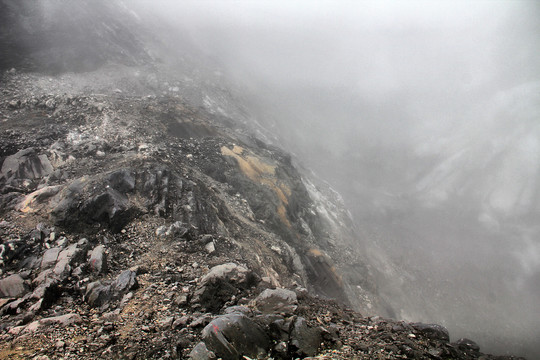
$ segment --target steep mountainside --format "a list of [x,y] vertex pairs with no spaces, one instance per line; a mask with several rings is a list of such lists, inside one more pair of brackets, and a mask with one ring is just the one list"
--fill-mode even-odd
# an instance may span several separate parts
[[[464,338],[451,343],[447,330],[440,325],[400,322],[371,315],[392,316],[392,309],[380,298],[376,280],[379,271],[370,266],[357,242],[357,234],[338,194],[301,170],[286,152],[264,142],[262,132],[219,80],[220,76],[202,64],[196,71],[186,59],[182,66],[154,61],[159,44],[145,45],[150,34],[136,31],[136,17],[118,2],[100,7],[89,1],[70,5],[60,1],[18,2],[0,1],[2,16],[12,15],[2,26],[2,63],[0,113],[0,339],[0,358],[175,358],[212,359],[317,357],[322,358],[476,358],[483,356],[475,342]],[[83,38],[90,43],[78,47]]]

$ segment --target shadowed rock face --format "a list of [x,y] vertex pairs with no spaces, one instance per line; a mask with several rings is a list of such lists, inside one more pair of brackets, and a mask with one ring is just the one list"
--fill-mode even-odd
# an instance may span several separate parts
[[118,61],[134,65],[150,60],[139,40],[131,30],[136,22],[134,17],[125,12],[118,11],[119,6],[118,2],[102,1],[83,1],[75,3],[52,0],[35,3],[27,1],[1,0],[0,5],[0,49],[2,53],[0,69],[4,70],[14,67],[56,73],[71,71],[92,71],[109,61]]

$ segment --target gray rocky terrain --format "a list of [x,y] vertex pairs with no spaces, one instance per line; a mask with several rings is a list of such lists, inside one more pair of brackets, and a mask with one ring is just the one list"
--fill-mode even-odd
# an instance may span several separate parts
[[[2,71],[0,83],[0,359],[93,359],[106,357],[124,359],[177,358],[205,359],[298,358],[343,359],[512,359],[482,354],[476,342],[465,338],[453,342],[444,326],[391,320],[392,310],[378,293],[377,272],[356,242],[356,232],[339,195],[313,176],[284,151],[266,141],[270,135],[249,122],[249,115],[218,80],[188,72],[168,72],[167,62],[159,65],[139,35],[126,25],[131,19],[121,6],[110,5],[100,22],[85,23],[70,41],[86,38],[83,48],[98,47],[87,56],[69,41],[54,49],[41,42],[28,49],[25,36],[43,26],[44,38],[66,30],[47,17],[29,27],[21,20],[41,19],[28,2],[1,1],[2,16],[18,14],[2,24]],[[54,14],[69,14],[71,21],[96,15],[86,1],[65,9],[59,1],[42,2]]]

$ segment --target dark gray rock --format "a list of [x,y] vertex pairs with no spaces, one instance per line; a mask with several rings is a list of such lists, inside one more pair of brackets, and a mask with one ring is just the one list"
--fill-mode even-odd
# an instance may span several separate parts
[[113,301],[119,300],[127,293],[131,290],[136,288],[138,285],[135,272],[131,270],[125,270],[113,281],[109,284],[105,284],[100,281],[93,282],[88,285],[84,297],[86,302],[93,307],[99,307]]
[[117,227],[122,227],[123,223],[125,223],[124,216],[129,208],[129,202],[127,197],[118,191],[111,188],[107,188],[106,191],[87,200],[82,209],[82,213],[87,214],[91,217],[92,220],[99,222],[105,222]]
[[88,244],[86,239],[82,239],[82,240],[75,244],[70,245],[59,253],[56,264],[53,271],[60,279],[67,277],[71,272],[73,264],[83,261],[87,251]]
[[233,313],[242,314],[248,316],[252,315],[253,312],[252,311],[249,307],[245,306],[238,305],[236,306],[232,306],[225,309],[224,312],[226,314],[235,314]]
[[51,248],[46,251],[45,252],[42,258],[41,263],[41,268],[42,270],[47,269],[53,266],[56,262],[58,258],[58,256],[62,248],[56,247],[55,248]]
[[256,284],[257,278],[252,272],[244,267],[234,263],[227,263],[213,267],[202,279],[193,296],[192,302],[199,304],[207,311],[218,311],[230,298],[241,290],[246,289]]
[[19,308],[26,303],[27,299],[26,295],[25,297],[20,298],[15,300],[8,303],[4,306],[2,308],[1,314],[8,314],[13,315],[20,311]]
[[20,186],[24,180],[31,180],[38,179],[51,174],[54,170],[46,155],[38,155],[34,148],[27,148],[5,158],[0,171],[0,182],[12,186]]
[[136,214],[135,207],[132,207],[126,195],[105,184],[107,180],[103,179],[99,182],[85,177],[81,177],[63,188],[52,200],[53,209],[50,215],[55,224],[66,226],[79,226],[83,223],[101,222],[106,224],[114,231],[118,231]]
[[453,344],[457,346],[460,350],[479,352],[481,350],[480,349],[479,345],[475,342],[469,339],[466,338],[462,338],[453,343]]
[[215,319],[202,330],[202,338],[208,349],[212,351],[218,356],[226,360],[231,359],[238,359],[244,356],[255,358],[266,355],[270,347],[270,340],[262,328],[243,314],[226,314]]
[[200,328],[204,327],[210,323],[214,318],[211,314],[204,314],[200,316],[199,316],[191,322],[189,326],[192,328]]
[[205,236],[204,234],[200,240],[203,245],[205,245],[211,242],[213,242],[214,239],[212,235],[206,234]]
[[109,302],[112,298],[110,285],[104,285],[101,281],[97,281],[91,283],[87,286],[84,298],[89,305],[93,307],[99,307]]
[[[20,263],[20,267],[21,269],[34,270],[39,269],[41,265],[41,257],[33,256],[29,256],[21,260]],[[0,263],[1,265],[1,261],[0,259]]]
[[129,169],[121,169],[111,173],[107,176],[106,180],[112,188],[122,193],[126,193],[131,192],[135,189],[135,179]]
[[188,304],[188,294],[182,293],[175,296],[174,300],[174,304],[180,307],[184,306]]
[[296,357],[314,356],[316,354],[322,339],[321,329],[309,327],[305,319],[301,317],[298,317],[295,322],[290,337],[290,344],[289,348],[292,354]]
[[105,248],[103,245],[99,245],[93,249],[91,253],[90,258],[88,262],[90,270],[95,273],[99,274],[102,273],[107,272],[107,260],[105,252]]
[[278,341],[283,341],[288,342],[290,337],[291,332],[293,323],[294,323],[293,318],[286,319],[282,316],[277,314],[265,314],[267,315],[258,316],[257,319],[258,322],[266,325],[269,330],[269,333],[272,339]]
[[339,327],[335,324],[331,324],[325,328],[322,329],[322,334],[323,340],[327,343],[333,344],[337,344],[339,342],[340,338]]
[[145,204],[148,210],[159,216],[164,216],[167,212],[169,190],[170,176],[169,170],[162,168],[158,168],[154,169],[149,169],[141,173],[136,185],[137,191],[143,195],[146,199]]
[[273,353],[278,356],[276,357],[282,359],[287,359],[288,357],[288,343],[284,341],[281,341],[274,345],[273,349]]
[[40,310],[46,309],[50,307],[58,298],[61,294],[61,290],[56,279],[52,278],[48,278],[37,287],[34,290],[31,296],[32,299],[36,299],[40,302],[38,308]]
[[59,192],[57,196],[53,199],[54,203],[50,216],[54,223],[59,225],[63,225],[79,221],[77,214],[79,211],[79,203],[81,199],[84,187],[88,183],[88,179],[83,177],[75,180]]
[[14,274],[0,280],[0,298],[17,298],[21,297],[28,292],[28,287],[23,278],[18,274]]
[[440,325],[436,324],[412,323],[410,325],[425,336],[432,339],[437,339],[445,341],[449,341],[449,334],[448,330],[444,327]]
[[136,272],[131,270],[124,270],[111,284],[111,289],[114,293],[122,296],[129,291],[136,288],[138,285],[136,277]]
[[[30,239],[35,242],[41,242],[48,236],[47,232],[49,231],[43,231],[46,229],[39,229],[35,228],[37,229],[32,230],[30,234]],[[42,224],[37,224],[40,225]]]
[[290,290],[279,288],[281,289],[266,289],[255,299],[254,304],[256,308],[260,311],[264,313],[283,313],[287,315],[293,314],[296,309],[298,304],[297,299],[296,293]]

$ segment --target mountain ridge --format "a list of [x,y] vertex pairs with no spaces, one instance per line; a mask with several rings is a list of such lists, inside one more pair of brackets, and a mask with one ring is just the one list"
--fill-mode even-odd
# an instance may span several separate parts
[[[482,355],[475,343],[465,338],[450,344],[447,331],[442,326],[400,322],[375,316],[365,317],[324,298],[334,298],[365,313],[393,311],[377,294],[376,272],[357,246],[352,223],[338,196],[295,166],[289,154],[260,140],[260,128],[253,129],[247,116],[234,117],[243,108],[226,100],[227,90],[203,81],[171,76],[166,67],[121,60],[115,56],[79,73],[59,62],[51,75],[51,68],[7,69],[2,75],[1,134],[2,276],[2,357],[28,358],[41,357],[95,358],[105,356],[139,358],[187,357],[198,358],[254,356],[261,355],[282,358],[317,356],[324,358],[404,358],[476,358]],[[209,331],[225,319],[240,324],[242,332],[225,333],[235,351],[223,350],[224,342],[211,339]],[[246,342],[233,339],[243,334],[262,333],[261,349],[244,348]],[[273,304],[272,296],[285,298]],[[13,6],[13,2],[2,1],[2,6]]]

